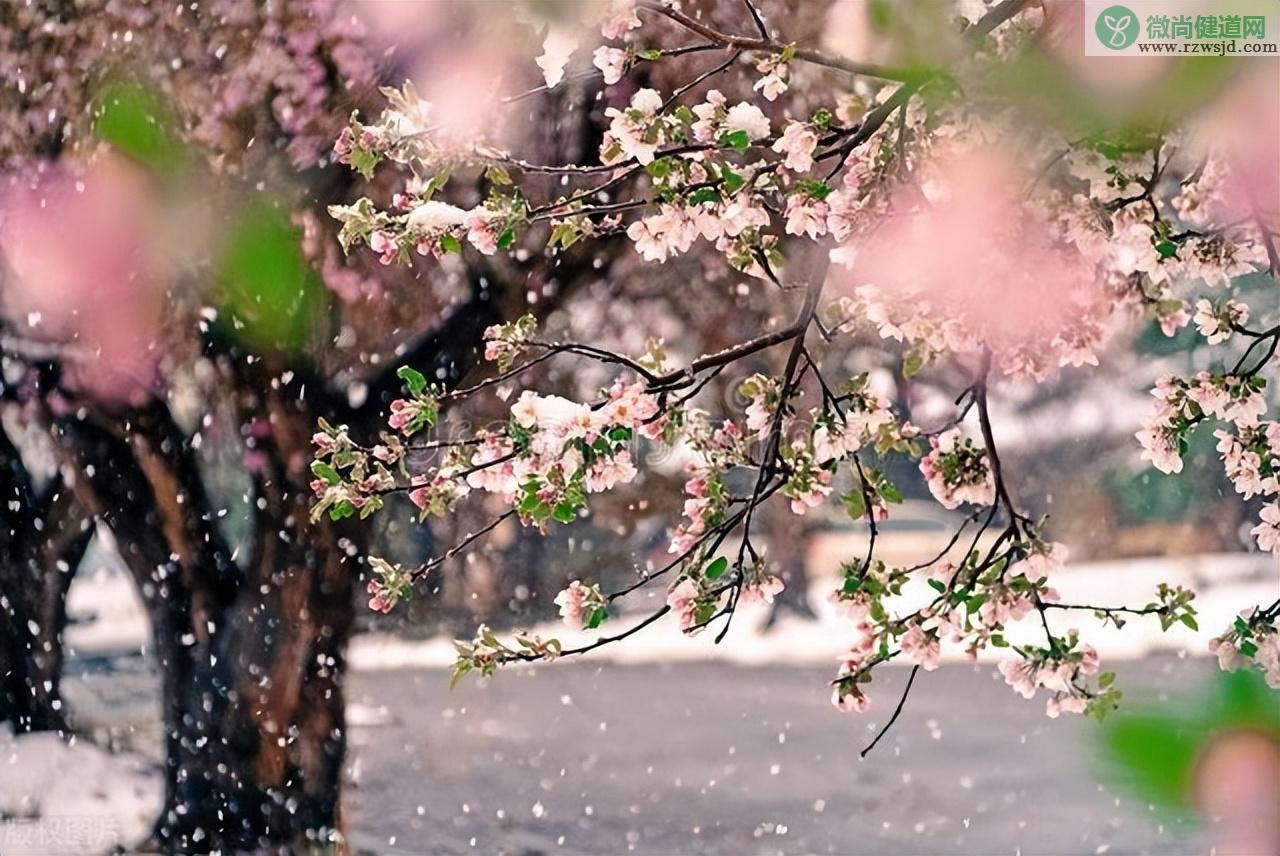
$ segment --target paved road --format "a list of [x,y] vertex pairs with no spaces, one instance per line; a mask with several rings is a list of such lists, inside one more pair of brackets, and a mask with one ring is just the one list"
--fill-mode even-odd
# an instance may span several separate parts
[[[752,668],[709,664],[618,666],[584,663],[505,673],[488,682],[467,681],[448,695],[443,671],[364,672],[353,677],[352,697],[362,706],[385,707],[389,723],[353,728],[355,786],[351,791],[351,830],[360,849],[375,853],[594,854],[995,854],[1192,853],[1204,850],[1185,823],[1155,816],[1135,800],[1100,783],[1089,723],[1078,718],[1048,720],[1040,704],[1019,699],[987,667],[949,666],[920,676],[903,717],[872,755],[860,762],[857,752],[889,710],[907,672],[893,669],[877,681],[878,713],[869,719],[838,714],[828,705],[825,670],[781,666]],[[1205,679],[1210,665],[1163,657],[1119,669],[1132,694]]]

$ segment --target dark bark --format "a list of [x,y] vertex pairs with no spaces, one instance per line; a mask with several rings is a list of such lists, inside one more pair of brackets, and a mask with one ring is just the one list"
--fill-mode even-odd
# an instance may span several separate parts
[[84,477],[84,499],[113,531],[150,614],[155,655],[161,670],[166,747],[165,807],[155,827],[156,844],[169,852],[246,851],[304,852],[337,839],[345,730],[341,676],[352,615],[352,579],[333,524],[309,525],[305,465],[313,417],[299,403],[287,404],[284,389],[263,404],[272,430],[255,441],[269,463],[256,477],[255,543],[243,573],[230,559],[189,443],[159,406],[132,415],[119,429],[80,419],[59,425]]
[[58,478],[38,492],[15,445],[6,433],[0,430],[0,721],[8,721],[15,731],[66,731],[69,725],[60,695],[67,590],[92,533],[89,519],[81,513]]

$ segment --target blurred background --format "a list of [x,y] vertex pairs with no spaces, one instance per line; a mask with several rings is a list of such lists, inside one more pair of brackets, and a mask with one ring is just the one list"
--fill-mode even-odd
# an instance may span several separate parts
[[[370,527],[307,519],[309,438],[320,416],[373,435],[401,386],[394,369],[406,363],[450,382],[480,376],[480,331],[531,310],[555,339],[587,340],[633,354],[659,339],[680,360],[724,348],[786,317],[789,298],[698,254],[646,267],[621,237],[545,257],[536,238],[513,254],[383,267],[367,249],[343,256],[327,206],[401,190],[391,174],[366,183],[331,156],[352,111],[379,113],[378,87],[412,78],[445,129],[476,129],[534,163],[591,160],[612,107],[644,84],[668,93],[713,60],[658,63],[605,88],[581,55],[551,92],[534,63],[545,27],[580,17],[591,0],[515,4],[437,0],[207,0],[186,6],[127,0],[46,1],[0,5],[0,255],[4,502],[0,715],[0,853],[103,852],[114,846],[199,850],[208,782],[233,782],[244,835],[339,816],[355,852],[429,853],[1182,853],[1206,846],[1187,808],[1126,786],[1090,722],[1045,720],[1040,705],[1015,698],[987,663],[952,662],[922,679],[896,728],[866,760],[856,753],[883,724],[906,672],[889,669],[878,710],[854,719],[830,708],[828,680],[848,639],[826,600],[842,561],[865,550],[866,526],[835,515],[770,515],[762,524],[786,596],[742,615],[723,645],[662,625],[587,662],[525,669],[447,691],[452,639],[486,623],[501,631],[555,622],[554,594],[579,577],[616,589],[662,552],[682,501],[679,463],[653,456],[633,489],[593,505],[591,518],[541,538],[510,521],[390,617],[364,610],[358,556],[369,551],[415,565],[487,522],[494,510],[479,503],[423,527],[408,501],[392,501]],[[994,405],[1018,498],[1072,554],[1058,587],[1067,600],[1146,603],[1159,581],[1195,587],[1204,630],[1227,626],[1239,606],[1276,597],[1276,559],[1255,552],[1248,532],[1262,500],[1242,502],[1225,478],[1209,432],[1196,433],[1181,474],[1165,477],[1139,461],[1135,441],[1155,376],[1203,368],[1210,358],[1191,326],[1170,337],[1148,322],[1112,335],[1098,368],[1000,388]],[[1140,122],[1147,113],[1175,114],[1255,141],[1264,172],[1280,161],[1280,69],[1274,60],[1093,59],[1077,55],[1083,3],[1028,3],[1035,33],[1009,95],[1045,101],[1047,122]],[[909,63],[938,42],[956,10],[946,4],[782,0],[759,5],[790,39],[873,61]],[[1214,696],[1207,631],[1098,628],[1083,622],[1138,707]],[[958,367],[940,364],[904,382],[897,352],[868,337],[824,356],[831,365],[871,374],[905,412],[927,425],[965,382]],[[906,498],[879,534],[885,562],[911,565],[939,552],[963,517],[936,505],[912,462],[884,462]],[[784,107],[807,115],[831,91],[868,99],[864,82],[811,67]],[[578,365],[539,376],[540,389],[574,395],[611,379]],[[502,418],[503,401],[480,401],[448,423],[453,432]],[[734,1],[685,3],[726,31],[743,23]],[[1239,282],[1255,307],[1275,307],[1274,282],[1261,272]],[[730,380],[706,393],[715,407],[738,407]],[[654,45],[678,46],[682,34],[660,21],[651,28]],[[721,81],[730,100],[750,94],[751,77]],[[460,205],[478,203],[480,188],[456,185]],[[640,593],[622,606],[639,613],[656,594]],[[750,370],[779,371],[765,353]]]

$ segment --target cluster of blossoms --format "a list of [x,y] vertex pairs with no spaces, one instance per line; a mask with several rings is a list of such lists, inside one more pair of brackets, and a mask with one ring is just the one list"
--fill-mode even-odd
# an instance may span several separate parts
[[607,616],[607,602],[598,584],[586,585],[576,580],[558,594],[554,601],[559,608],[560,616],[566,625],[574,629],[596,629]]
[[689,476],[684,485],[683,518],[672,535],[668,551],[673,554],[686,554],[711,530],[723,523],[731,496],[722,479],[723,474],[746,462],[747,446],[742,431],[735,422],[727,420],[713,429],[702,411],[691,411],[684,414],[684,438],[690,456],[685,468]]
[[673,119],[662,114],[663,99],[654,89],[645,88],[637,91],[626,108],[608,107],[605,115],[612,120],[604,135],[600,151],[601,163],[614,164],[633,159],[642,166],[652,163],[659,148],[666,144],[676,129]]
[[411,251],[438,259],[449,253],[461,254],[463,239],[482,254],[489,255],[511,246],[514,240],[514,223],[520,215],[483,206],[465,210],[447,203],[427,198],[430,189],[424,188],[397,196],[398,201],[406,207],[402,214],[376,211],[367,198],[350,205],[330,205],[329,213],[343,225],[339,236],[345,249],[354,241],[365,240],[383,265],[407,261]]
[[728,557],[718,556],[703,564],[688,563],[683,573],[667,590],[666,605],[676,616],[682,632],[691,635],[701,630],[730,604],[758,602],[769,604],[784,590],[785,584],[778,577],[762,573],[759,560],[749,569],[742,571],[743,576],[737,588],[737,602],[733,603],[734,582],[720,582],[730,567]]
[[495,363],[499,372],[506,372],[523,353],[527,344],[537,330],[537,319],[529,313],[513,322],[491,326],[484,331],[485,348],[484,359]]
[[[944,642],[956,646],[972,659],[986,647],[1011,648],[1019,658],[1001,663],[1001,673],[1028,699],[1039,685],[1052,689],[1048,713],[1094,711],[1101,714],[1114,704],[1118,694],[1107,689],[1113,677],[1101,676],[1099,685],[1090,687],[1085,679],[1097,673],[1097,652],[1078,644],[1075,636],[1051,637],[1049,648],[1013,647],[1005,640],[1005,629],[1059,599],[1047,579],[1065,563],[1068,553],[1063,545],[1031,536],[995,562],[984,564],[972,552],[959,567],[942,559],[928,568],[927,581],[934,595],[926,604],[904,612],[898,606],[912,599],[908,587],[917,569],[890,568],[878,560],[846,564],[843,583],[830,597],[839,614],[854,623],[858,639],[845,655],[833,684],[833,704],[842,711],[865,711],[871,704],[865,689],[875,665],[897,656],[928,672],[939,667]],[[1161,594],[1161,603],[1148,608],[1163,615],[1191,615],[1188,593],[1170,590]]]
[[1226,671],[1234,671],[1252,665],[1261,671],[1270,687],[1280,690],[1280,623],[1276,617],[1280,612],[1280,602],[1265,610],[1252,608],[1242,612],[1236,619],[1232,628],[1210,642],[1210,649],[1218,657],[1221,668]]
[[[523,521],[542,525],[552,518],[563,523],[572,522],[585,505],[587,494],[603,492],[633,480],[637,474],[628,446],[638,432],[653,431],[651,421],[659,414],[659,405],[640,382],[627,383],[620,379],[608,390],[604,403],[595,407],[553,395],[543,396],[526,390],[511,408],[512,420],[508,428],[513,457],[509,478],[500,488],[501,493],[515,496],[515,506]],[[483,455],[474,465],[487,463]]]
[[521,633],[514,636],[514,647],[502,642],[488,625],[480,625],[472,641],[455,640],[454,645],[457,655],[450,679],[451,688],[468,673],[475,672],[483,677],[491,676],[499,665],[517,659],[536,659],[553,660],[560,655],[562,648],[560,642],[555,639],[544,640],[534,634]]
[[930,438],[931,451],[921,459],[920,469],[934,498],[945,508],[954,509],[963,504],[991,505],[995,497],[995,481],[985,449],[975,444],[972,439],[963,436],[959,428],[954,428]]
[[1232,336],[1235,330],[1247,323],[1249,316],[1249,307],[1241,301],[1229,299],[1216,306],[1207,299],[1201,299],[1197,301],[1193,320],[1200,334],[1206,338],[1208,344],[1215,345],[1224,342]]
[[1243,429],[1255,426],[1267,407],[1263,393],[1265,380],[1255,375],[1217,374],[1203,370],[1189,379],[1169,374],[1159,378],[1151,392],[1158,402],[1145,427],[1135,435],[1143,449],[1142,457],[1164,473],[1179,473],[1183,466],[1182,455],[1185,451],[1190,430],[1205,418],[1217,418]]
[[794,46],[788,46],[782,53],[770,55],[760,60],[756,65],[756,70],[763,76],[756,81],[753,88],[761,93],[766,100],[773,101],[788,90],[789,62],[794,55]]
[[396,481],[392,468],[403,463],[405,448],[396,435],[384,435],[383,442],[368,450],[358,445],[349,437],[347,426],[334,426],[322,419],[312,439],[315,455],[311,465],[313,478],[311,486],[315,498],[310,515],[314,521],[326,513],[335,520],[358,514],[363,520],[383,506],[382,495],[394,489]]
[[[1000,672],[1010,686],[1025,698],[1033,698],[1041,687],[1051,693],[1046,703],[1046,713],[1053,718],[1063,712],[1080,713],[1104,700],[1108,704],[1117,692],[1112,687],[1115,675],[1109,672],[1098,676],[1099,663],[1097,652],[1092,647],[1078,643],[1077,635],[1073,632],[1067,636],[1063,647],[1052,649],[1026,649],[1021,659],[1002,661],[999,665]],[[1098,674],[1095,688],[1090,688],[1088,679]]]
[[[511,180],[503,168],[472,149],[433,134],[430,103],[420,98],[412,82],[407,82],[399,89],[385,87],[381,89],[389,104],[376,123],[365,125],[356,111],[333,145],[335,158],[369,178],[385,159],[399,164],[432,163],[439,170],[426,179],[415,173],[401,192],[394,194],[391,210],[379,210],[367,196],[349,205],[330,205],[329,214],[342,225],[338,237],[345,252],[356,243],[366,243],[384,265],[408,262],[411,252],[438,259],[449,253],[461,254],[464,241],[486,256],[513,246],[517,227],[525,218],[524,205],[517,195],[501,190]],[[480,159],[490,164],[488,174],[493,188],[484,204],[464,209],[434,198],[447,184],[454,163]]]
[[314,168],[335,131],[335,106],[375,80],[375,59],[359,16],[335,0],[310,0],[278,4],[260,4],[238,0],[207,0],[196,6],[163,6],[115,0],[88,0],[70,9],[39,3],[5,4],[0,14],[0,162],[6,169],[23,167],[32,152],[51,152],[89,138],[75,124],[99,112],[97,100],[104,92],[92,83],[119,75],[103,75],[105,69],[145,70],[145,83],[168,93],[190,140],[232,164],[253,157],[265,147],[250,142],[284,134],[289,160],[299,168]]
[[367,590],[370,595],[369,608],[376,612],[390,613],[399,602],[412,596],[413,576],[398,565],[393,565],[378,557],[369,557],[368,562],[371,570],[375,576],[368,583]]
[[[1200,170],[1169,164],[1184,139],[1170,134],[1091,135],[1083,139],[1018,133],[1027,116],[1016,105],[915,98],[917,84],[886,84],[858,98],[774,112],[715,90],[691,96],[709,75],[668,95],[649,87],[604,90],[606,128],[594,165],[536,165],[432,134],[429,111],[406,86],[374,127],[353,122],[339,143],[338,156],[363,172],[390,158],[425,177],[384,212],[366,200],[339,211],[345,246],[364,241],[386,262],[459,250],[464,239],[484,254],[509,248],[516,230],[546,222],[551,254],[589,236],[626,234],[643,261],[666,262],[705,242],[733,269],[780,285],[791,279],[782,250],[804,242],[835,241],[825,337],[866,330],[901,354],[903,377],[910,378],[935,359],[956,355],[983,368],[967,392],[985,417],[988,366],[1019,379],[1043,380],[1059,369],[1098,364],[1100,347],[1132,317],[1153,319],[1170,336],[1193,321],[1210,345],[1241,335],[1273,346],[1280,334],[1247,331],[1251,307],[1233,297],[1194,300],[1187,286],[1227,287],[1266,258],[1252,218],[1239,216],[1226,226],[1222,163],[1211,155]],[[916,456],[930,493],[947,510],[969,504],[991,508],[967,553],[911,568],[888,567],[873,555],[849,563],[832,600],[858,631],[833,683],[837,708],[866,710],[872,668],[895,658],[932,671],[949,645],[973,657],[991,646],[1017,654],[1000,671],[1027,698],[1045,688],[1050,712],[1106,712],[1119,697],[1090,647],[1050,629],[1049,609],[1093,609],[1061,603],[1048,578],[1067,560],[1065,547],[1042,538],[1038,525],[1018,512],[1001,479],[987,421],[981,442],[952,427],[932,436],[922,456],[916,427],[898,421],[862,377],[832,392],[804,342],[826,283],[818,281],[798,323],[790,365],[808,365],[779,378],[752,374],[737,387],[746,404],[743,420],[718,422],[672,394],[712,379],[705,367],[617,382],[594,404],[526,390],[512,403],[508,424],[445,456],[445,464],[413,477],[420,506],[446,510],[470,489],[501,495],[526,525],[573,522],[592,494],[629,482],[637,475],[628,446],[638,435],[667,443],[686,460],[683,516],[671,534],[666,603],[685,632],[696,632],[746,600],[771,600],[781,589],[749,541],[751,512],[776,493],[798,515],[831,500],[845,463],[855,487],[838,497],[852,517],[876,522],[901,498],[898,488],[861,457],[895,452]],[[1218,435],[1224,460],[1241,494],[1276,494],[1275,446],[1258,371],[1271,356],[1251,367],[1160,381],[1156,416],[1139,436],[1147,460],[1176,473],[1190,428],[1210,416],[1235,427]],[[641,60],[658,62],[665,53],[625,42],[640,22],[631,3],[609,4],[592,62],[611,85]],[[561,649],[526,637],[513,649],[485,634],[459,646],[459,669],[487,672],[499,661],[559,655]],[[771,46],[754,57],[756,91],[770,103],[788,92],[792,66],[813,52]],[[1190,593],[1162,586],[1156,601],[1140,609],[1101,609],[1095,617],[1120,627],[1129,612],[1195,628]],[[486,330],[486,357],[512,376],[534,340],[531,319]],[[577,581],[555,599],[568,625],[596,628],[614,596]],[[475,168],[491,187],[485,206],[466,210],[432,199],[459,165]],[[578,36],[551,26],[539,61],[550,87],[558,84]],[[535,181],[515,192],[507,169],[563,177],[544,205],[529,201]],[[1280,503],[1265,507],[1255,534],[1263,548],[1280,551]],[[1046,632],[1043,647],[1010,644],[1005,630],[1031,618]],[[802,416],[795,404],[807,371],[817,374],[824,404]],[[976,546],[1003,507],[1007,524],[989,549]],[[678,7],[649,8],[680,25]],[[995,51],[1008,56],[1014,40],[1006,30]],[[737,558],[721,547],[740,528]],[[757,484],[751,494],[736,494],[739,477]]]

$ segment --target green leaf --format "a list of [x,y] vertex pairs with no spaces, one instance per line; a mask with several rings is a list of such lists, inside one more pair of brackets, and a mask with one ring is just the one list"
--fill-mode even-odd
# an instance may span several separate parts
[[876,599],[871,602],[869,612],[872,619],[877,622],[883,622],[887,616],[887,612],[880,600]]
[[510,249],[514,242],[515,236],[515,231],[513,227],[508,227],[498,236],[497,245],[498,249],[503,250]]
[[747,130],[736,130],[722,135],[719,141],[722,146],[727,146],[739,151],[745,151],[750,144],[750,138]]
[[656,61],[662,58],[662,53],[660,49],[652,48],[638,51],[636,55],[640,58],[650,61]]
[[903,372],[904,378],[909,379],[916,375],[923,368],[925,361],[924,354],[918,349],[912,348],[903,356]]
[[928,585],[941,594],[946,592],[946,585],[939,580],[931,578],[927,580]]
[[660,179],[664,178],[670,174],[672,169],[672,163],[671,158],[663,157],[654,160],[645,167],[646,172],[652,177]]
[[462,254],[462,246],[459,240],[453,234],[446,233],[441,236],[440,242],[441,248],[445,253]]
[[725,188],[729,194],[735,194],[745,183],[745,178],[735,172],[726,165],[722,169],[722,179]]
[[1184,613],[1179,618],[1182,624],[1194,631],[1199,631],[1198,623],[1192,615]]
[[448,686],[450,691],[454,689],[458,683],[465,675],[471,671],[472,667],[470,663],[466,661],[459,661],[454,667],[451,674]]
[[700,205],[705,203],[718,201],[720,195],[712,188],[701,188],[687,197],[687,203],[692,206]]
[[311,469],[312,473],[330,485],[336,485],[340,484],[342,480],[337,470],[323,461],[315,460],[311,464]]
[[377,166],[380,160],[379,156],[375,153],[357,146],[353,148],[349,155],[350,165],[366,180],[372,179]]
[[574,522],[577,518],[576,510],[572,504],[566,503],[560,503],[554,507],[553,516],[558,522],[566,524]]
[[425,389],[427,385],[427,379],[422,373],[408,366],[402,366],[397,371],[397,376],[404,381],[410,392],[415,395],[421,394]]
[[608,615],[606,607],[596,607],[590,614],[586,623],[586,629],[594,630],[600,626]]
[[853,490],[843,496],[845,507],[850,518],[854,520],[860,520],[866,513],[867,509],[864,494],[859,490]]
[[728,566],[728,561],[726,557],[721,556],[711,562],[704,571],[704,577],[708,580],[714,580],[723,575]]

